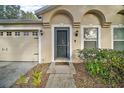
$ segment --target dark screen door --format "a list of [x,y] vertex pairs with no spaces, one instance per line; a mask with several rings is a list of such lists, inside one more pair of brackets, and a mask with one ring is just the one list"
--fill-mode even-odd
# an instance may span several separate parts
[[55,51],[54,49],[55,53],[55,58],[59,57],[66,58],[70,56],[70,51],[69,53],[70,50],[70,46],[69,48],[70,44],[69,46],[69,39],[70,41],[69,36],[69,32],[67,28],[66,29],[64,28],[59,28],[55,30]]
[[57,33],[57,57],[67,57],[67,31],[65,30],[58,30]]

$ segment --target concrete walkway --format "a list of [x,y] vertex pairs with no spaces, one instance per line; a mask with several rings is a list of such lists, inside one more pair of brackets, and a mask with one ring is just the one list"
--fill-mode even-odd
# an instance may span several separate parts
[[55,63],[52,63],[50,66],[49,70],[46,72],[51,74],[50,75],[48,81],[46,85],[46,88],[76,88],[75,82],[73,76],[73,74],[77,73],[76,72],[74,67],[73,64],[65,65],[55,65]]

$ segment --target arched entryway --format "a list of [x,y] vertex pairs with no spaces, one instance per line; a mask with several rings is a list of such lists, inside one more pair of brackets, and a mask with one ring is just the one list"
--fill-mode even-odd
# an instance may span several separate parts
[[57,61],[58,63],[59,59],[61,61],[70,61],[71,63],[72,49],[72,28],[73,18],[71,14],[71,13],[66,10],[57,10],[52,16],[50,22],[52,29],[52,60],[53,62]]

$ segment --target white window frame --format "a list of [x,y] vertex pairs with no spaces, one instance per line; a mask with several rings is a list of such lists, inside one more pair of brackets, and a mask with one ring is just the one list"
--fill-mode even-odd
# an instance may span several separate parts
[[57,27],[69,27],[70,29],[70,58],[69,62],[72,62],[72,25],[68,24],[56,24],[52,25],[52,30],[51,28],[52,32],[51,30],[52,36],[51,35],[52,39],[51,38],[52,45],[52,59],[51,57],[52,62],[56,62],[56,60],[54,60],[54,28]]
[[3,36],[5,34],[2,32],[0,32],[0,36]]
[[[12,36],[12,32],[11,31],[7,31],[6,34],[6,36]],[[9,33],[9,34],[8,35],[8,33]]]
[[[98,48],[101,48],[101,26],[99,25],[94,25],[90,24],[92,25],[81,25],[81,49],[84,49],[84,40],[85,42],[84,37],[84,28],[89,28],[93,27],[98,28]],[[93,41],[93,40],[92,39],[92,41]]]
[[23,32],[24,37],[25,36],[29,36],[29,32]]
[[15,36],[20,36],[20,32],[18,31],[19,32],[15,32]]
[[38,32],[37,31],[33,31],[32,34],[34,36],[38,36]]
[[[111,28],[111,49],[114,49],[114,35],[113,37],[114,33],[114,28],[124,28],[124,25],[122,24],[118,24],[120,25],[112,25]],[[115,40],[118,41],[124,41],[124,40]]]

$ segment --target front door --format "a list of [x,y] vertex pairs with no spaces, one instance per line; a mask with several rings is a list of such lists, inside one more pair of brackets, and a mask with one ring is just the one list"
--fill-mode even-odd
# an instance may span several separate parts
[[70,41],[69,36],[69,28],[65,27],[56,27],[55,30],[55,47],[54,52],[55,54],[55,58],[69,58],[70,54],[70,44],[69,39]]

